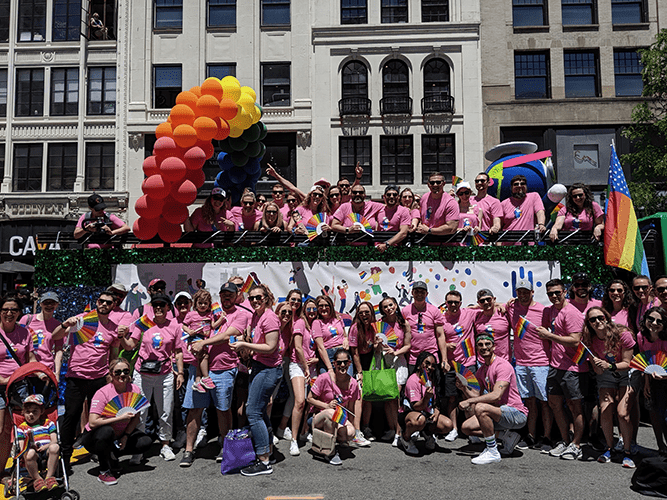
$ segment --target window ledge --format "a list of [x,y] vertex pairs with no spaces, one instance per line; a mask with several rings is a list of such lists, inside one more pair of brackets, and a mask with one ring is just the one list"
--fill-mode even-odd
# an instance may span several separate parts
[[587,24],[585,25],[562,25],[562,32],[587,31],[599,31],[599,24]]
[[182,28],[153,28],[153,34],[158,35],[162,37],[167,38],[175,37],[182,34]]
[[285,33],[291,31],[291,25],[262,25],[261,27],[261,31],[266,32],[280,32]]
[[514,33],[549,33],[550,25],[542,25],[540,26],[525,26],[513,27]]
[[643,30],[650,30],[650,23],[633,23],[631,24],[618,24],[612,25],[613,31],[622,31]]
[[207,33],[216,34],[229,34],[236,33],[237,31],[237,27],[235,26],[210,26],[208,27],[207,28]]

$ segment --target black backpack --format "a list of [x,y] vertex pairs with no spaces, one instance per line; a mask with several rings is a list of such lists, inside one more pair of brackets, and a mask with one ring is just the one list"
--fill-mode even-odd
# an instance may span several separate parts
[[663,457],[651,457],[643,459],[631,478],[632,484],[631,489],[643,495],[658,497],[667,498],[667,458]]

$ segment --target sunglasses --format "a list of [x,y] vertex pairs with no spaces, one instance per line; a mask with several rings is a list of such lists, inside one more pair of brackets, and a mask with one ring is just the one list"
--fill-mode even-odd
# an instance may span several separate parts
[[387,193],[386,192],[385,197],[390,198],[394,198],[398,197],[398,194],[396,193]]
[[9,312],[16,313],[17,313],[21,310],[18,308],[2,308],[1,311],[7,313],[11,313]]
[[461,303],[461,301],[458,301],[453,300],[449,301],[447,301],[445,302],[449,305],[457,305]]
[[338,187],[341,188],[349,188],[350,186],[350,184],[348,183],[342,183],[338,184]]
[[286,202],[289,203],[295,203],[298,201],[295,199],[287,199]]
[[280,190],[282,191],[274,191],[273,190],[272,195],[276,196],[274,195],[283,195],[284,193],[284,191]]
[[336,198],[341,196],[340,193],[333,193],[329,195],[330,200],[332,198]]
[[334,363],[338,366],[345,366],[349,364],[350,362],[350,360],[339,360]]
[[275,210],[267,210],[266,213],[270,215],[276,215],[278,212]]
[[[624,289],[622,288],[619,288],[615,289],[609,289],[609,293],[618,293],[622,294],[624,293]],[[664,292],[664,290],[667,290],[667,287],[662,287]],[[658,288],[658,291],[660,291],[660,288]]]
[[513,188],[515,186],[525,186],[528,184],[525,182],[517,182],[512,184]]
[[291,297],[289,300],[289,302],[301,302],[301,298],[295,297]]
[[255,202],[243,202],[243,205],[246,206],[251,206],[255,204]]
[[354,195],[363,196],[365,195],[365,192],[361,191],[352,191],[351,195],[352,193],[353,197]]
[[124,368],[126,369],[122,369],[114,370],[113,372],[114,376],[129,375],[130,373],[130,369],[128,368]]
[[575,199],[584,198],[585,195],[583,193],[581,194],[576,194],[572,195],[572,198]]
[[264,297],[263,295],[255,295],[247,297],[249,298],[247,299],[252,302],[253,301],[261,301],[265,298]]
[[477,179],[473,182],[475,182],[475,184],[482,184],[487,182],[487,180],[485,179]]
[[291,316],[292,312],[289,310],[283,310],[280,312],[280,316],[283,317],[287,317]]
[[657,318],[652,316],[647,316],[646,321],[649,323],[655,323],[660,325],[664,324],[664,322],[661,318]]
[[562,295],[563,292],[561,291],[553,291],[551,292],[547,292],[547,296],[549,297],[553,296],[556,297]]
[[478,299],[479,304],[490,303],[493,301],[493,298],[491,297],[485,297],[487,298],[482,298]]
[[604,315],[598,315],[600,316],[589,317],[588,319],[589,323],[596,323],[598,322],[603,323],[607,320],[606,319]]
[[649,286],[647,285],[642,285],[638,286],[633,286],[633,290],[637,291],[644,290],[648,290]]
[[306,312],[316,312],[317,310],[317,308],[315,307],[307,307],[306,310]]
[[469,196],[471,195],[471,191],[462,191],[457,194],[460,196]]
[[167,307],[167,304],[163,302],[158,302],[160,303],[154,303],[153,306],[154,309],[159,308],[159,309],[163,309]]
[[429,181],[429,185],[434,186],[440,185],[444,183],[443,182],[442,180],[431,180],[433,181]]
[[[102,299],[98,299],[97,302],[98,304],[103,305],[111,305],[115,302],[112,300]],[[16,309],[17,311],[19,310],[17,309]]]
[[212,197],[212,200],[217,201],[223,202],[225,199],[224,197],[217,195]]
[[663,292],[667,291],[667,287],[661,286],[660,287],[656,287],[657,292],[660,293],[665,293]]
[[586,288],[590,285],[588,283],[578,282],[577,283],[573,283],[572,287],[573,286],[575,288]]
[[318,192],[313,192],[311,196],[315,198],[322,198],[323,196],[324,195]]

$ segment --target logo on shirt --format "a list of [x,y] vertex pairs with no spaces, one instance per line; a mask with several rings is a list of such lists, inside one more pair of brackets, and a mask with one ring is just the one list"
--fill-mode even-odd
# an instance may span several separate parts
[[311,350],[314,350],[315,343],[313,338],[311,338],[309,344]]
[[251,340],[253,340],[254,342],[255,334],[255,329],[254,327],[251,331]]
[[464,331],[463,327],[458,323],[457,322],[454,326],[454,330],[457,335],[459,336],[463,335]]
[[98,331],[92,339],[93,345],[98,346],[100,346],[104,344],[104,338],[102,332]]
[[517,207],[514,209],[514,213],[515,219],[520,219],[521,215],[522,215],[522,211],[521,207]]
[[491,325],[487,325],[484,331],[488,334],[492,336],[493,338],[495,331],[495,330]]
[[388,218],[386,217],[385,217],[382,222],[382,226],[384,231],[388,231],[389,226],[389,222],[390,222]]
[[33,349],[36,350],[43,344],[45,336],[44,335],[41,330],[37,330],[39,331],[33,332],[32,338],[33,344]]
[[329,331],[332,337],[332,338],[337,336],[338,334],[337,328],[333,326],[329,326]]
[[152,345],[154,349],[158,349],[162,347],[163,343],[163,339],[161,335],[161,332],[154,332],[152,336]]
[[471,224],[470,223],[469,219],[467,218],[465,218],[463,222],[464,222],[464,228],[469,228]]
[[431,206],[427,207],[426,215],[426,219],[429,220],[430,220],[432,215],[433,209],[434,208],[430,207]]
[[572,224],[574,229],[579,229],[580,227],[580,222],[581,222],[579,218],[574,218],[572,222]]

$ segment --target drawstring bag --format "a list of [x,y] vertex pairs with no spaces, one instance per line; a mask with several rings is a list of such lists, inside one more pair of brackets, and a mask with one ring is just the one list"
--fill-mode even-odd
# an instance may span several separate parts
[[363,372],[362,399],[366,401],[386,401],[395,399],[399,397],[399,390],[396,377],[396,370],[392,368],[387,368],[383,356],[380,355],[381,360],[379,368],[376,368],[376,358],[379,356],[374,356],[369,370]]
[[251,464],[255,461],[256,457],[249,428],[233,429],[229,431],[225,437],[223,447],[223,457],[221,465],[221,474],[227,474],[233,472],[237,472],[238,470]]

